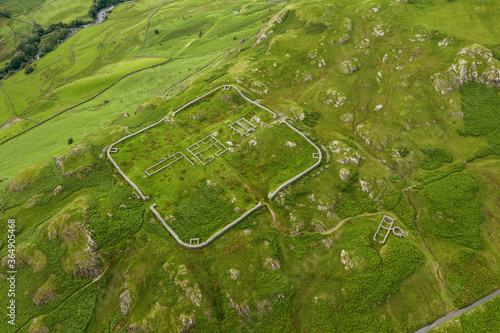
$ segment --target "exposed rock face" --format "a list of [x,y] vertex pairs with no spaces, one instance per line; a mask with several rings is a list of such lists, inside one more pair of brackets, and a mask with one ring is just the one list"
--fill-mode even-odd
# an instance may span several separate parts
[[341,255],[341,261],[344,266],[344,268],[346,271],[358,265],[362,262],[363,262],[363,259],[354,255],[352,251],[350,253],[344,250],[342,250]]
[[91,232],[88,230],[89,226],[84,222],[86,219],[85,212],[87,208],[85,198],[80,197],[51,218],[47,227],[47,233],[49,240],[53,240],[58,236],[62,238],[68,249],[67,255],[62,258],[62,266],[64,271],[75,276],[80,276],[85,278],[94,279],[98,277],[101,271],[97,251],[97,244],[92,238]]
[[34,319],[31,325],[28,330],[29,333],[45,333],[49,332],[49,331],[48,327],[45,327],[40,319],[40,317],[38,317]]
[[355,149],[342,142],[335,140],[328,147],[332,153],[333,158],[337,163],[344,164],[359,164],[362,157]]
[[[62,265],[66,272],[72,271],[75,276],[80,276],[85,278],[94,279],[98,277],[101,271],[98,258],[97,249],[97,244],[92,238],[84,223],[80,222],[77,222],[72,224],[68,227],[60,231],[60,236],[68,246],[71,252],[70,257],[64,259]],[[80,250],[75,249],[82,243],[82,239],[86,239],[87,245],[84,249]],[[73,265],[76,265],[77,269],[75,272],[72,268]]]
[[349,170],[343,168],[339,171],[339,175],[342,181],[346,181],[346,182],[350,180],[350,174]]
[[267,258],[265,263],[264,266],[265,266],[270,270],[276,270],[280,269],[280,264],[279,260],[270,258]]
[[239,305],[232,300],[227,292],[226,290],[226,296],[229,298],[228,307],[235,309],[241,316],[245,318],[250,316],[251,315],[251,311],[249,306],[247,305]]
[[60,185],[58,185],[51,193],[50,195],[54,196],[60,193],[63,189],[64,188]]
[[344,61],[340,64],[339,69],[342,73],[350,75],[355,71],[358,69],[356,65],[349,61]]
[[180,316],[180,320],[181,320],[184,326],[184,327],[178,332],[183,333],[187,332],[196,325],[196,321],[194,317],[194,314],[193,316],[189,316],[182,314]]
[[23,191],[26,186],[30,184],[37,179],[40,174],[41,170],[45,168],[49,164],[45,162],[44,163],[27,168],[19,172],[12,180],[9,186],[9,191],[17,191],[15,192]]
[[32,299],[33,303],[38,307],[39,306],[55,300],[60,296],[55,294],[55,287],[53,287],[51,282],[55,279],[56,275],[51,275],[51,276],[48,281],[37,290]]
[[130,302],[131,304],[130,296],[130,292],[129,290],[125,290],[120,296],[120,312],[125,315],[125,314],[129,313],[130,309]]
[[322,239],[321,241],[323,245],[327,248],[330,248],[333,244],[333,239],[329,238],[331,239]]
[[228,103],[232,101],[232,95],[230,94],[225,94],[227,95],[223,95],[220,97],[223,101]]
[[233,280],[237,280],[238,276],[239,278],[240,272],[240,271],[235,269],[230,269],[231,279]]
[[342,45],[346,43],[350,38],[349,34],[345,34],[343,37],[336,41],[337,46],[338,45]]
[[360,179],[359,181],[362,189],[362,191],[367,193],[370,192],[369,185],[370,184],[366,181]]
[[175,285],[179,286],[183,289],[186,294],[186,297],[190,299],[192,303],[199,307],[200,307],[202,302],[203,298],[199,285],[197,283],[190,287],[190,281],[187,279],[183,279],[179,276],[187,274],[187,267],[183,264],[178,267],[177,274],[174,279]]
[[385,33],[381,25],[380,24],[374,28],[373,29],[372,34],[375,36],[379,37],[384,36]]
[[84,146],[79,146],[81,147],[76,147],[71,150],[71,152],[66,153],[60,156],[54,156],[53,158],[57,164],[61,167],[62,172],[64,176],[74,176],[78,178],[82,178],[86,176],[93,168],[93,164],[83,165],[76,170],[65,172],[64,164],[66,160],[77,155],[82,155],[88,152],[88,148]]
[[460,88],[463,84],[472,81],[493,86],[500,87],[500,61],[494,58],[492,51],[480,45],[475,44],[464,48],[458,53],[453,64],[443,73],[438,73],[433,76],[435,89],[445,95],[451,93],[456,89]]
[[89,247],[77,254],[78,263],[77,261],[78,272],[77,275],[90,279],[94,279],[98,277],[101,271],[101,267],[99,265],[98,256],[96,250],[95,242],[93,247]]

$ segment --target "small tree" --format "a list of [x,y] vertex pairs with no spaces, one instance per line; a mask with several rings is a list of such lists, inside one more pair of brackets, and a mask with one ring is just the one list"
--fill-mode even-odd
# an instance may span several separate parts
[[154,32],[157,36],[159,34],[159,30],[157,29],[155,29]]
[[2,7],[0,7],[0,16],[7,17],[5,18],[10,18],[10,13],[6,8]]
[[34,71],[34,67],[31,65],[29,65],[25,67],[24,70],[25,74],[27,75],[33,72]]
[[17,52],[12,58],[10,62],[10,67],[13,69],[19,69],[24,62],[28,60],[24,52],[20,51],[21,52]]
[[69,145],[70,145],[75,141],[71,138],[69,138],[67,142],[68,144]]
[[202,32],[200,29],[199,33],[199,37],[201,37],[203,33]]

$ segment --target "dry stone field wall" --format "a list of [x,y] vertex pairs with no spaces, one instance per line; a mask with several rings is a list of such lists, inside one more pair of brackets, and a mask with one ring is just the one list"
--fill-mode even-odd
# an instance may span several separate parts
[[319,160],[315,164],[301,173],[293,177],[289,180],[284,183],[280,186],[273,192],[268,194],[268,199],[272,199],[282,190],[316,168],[321,164],[322,160],[322,153],[320,149],[305,135],[290,124],[285,120],[281,122],[287,125],[291,129],[300,135],[318,151],[313,154],[313,158],[317,158]]
[[[194,249],[205,247],[217,238],[240,222],[252,213],[262,207],[262,203],[261,202],[214,234],[210,238],[199,244],[199,239],[195,238],[191,239],[189,244],[181,240],[175,232],[165,221],[155,208],[156,204],[151,205],[150,209],[166,229],[179,244],[187,248]],[[126,136],[118,140],[110,145],[107,150],[107,156],[118,172],[137,192],[144,201],[148,201],[150,197],[144,194],[142,190],[125,174],[114,160],[111,155],[119,152],[115,145],[135,136],[163,123],[170,116],[165,116],[164,118],[136,132]],[[188,148],[188,151],[204,165],[213,160],[213,156],[205,157],[201,154],[205,151],[215,146],[218,150],[216,156],[222,155],[228,149],[211,135],[209,136]],[[286,187],[293,183],[320,165],[322,161],[322,152],[308,137],[285,120],[281,120],[280,123],[287,125],[290,129],[297,133],[316,149],[318,153],[313,153],[313,157],[318,160],[315,164],[287,181],[281,185],[273,192],[268,194],[269,199],[273,198]],[[245,96],[238,88],[232,85],[225,85],[216,88],[205,94],[187,103],[172,113],[171,116],[175,117],[176,114],[217,91],[221,89],[228,90],[235,89],[244,100],[258,107],[271,114],[275,118],[279,117],[276,113]],[[150,176],[160,171],[181,159],[186,158],[192,163],[192,161],[183,154],[179,152],[164,159],[160,162],[145,170],[146,174]],[[237,122],[238,125],[245,130],[244,134],[235,129],[242,136],[255,129],[255,126],[245,119]],[[157,167],[172,158],[176,159],[173,162],[150,173],[148,171]],[[210,146],[198,151],[201,144]],[[205,162],[205,163],[198,157],[199,155]],[[179,158],[179,153],[182,154]]]

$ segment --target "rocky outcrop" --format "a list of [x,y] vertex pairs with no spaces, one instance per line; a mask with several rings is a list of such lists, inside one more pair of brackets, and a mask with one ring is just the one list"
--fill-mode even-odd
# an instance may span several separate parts
[[51,301],[57,300],[56,299],[60,296],[55,293],[56,288],[53,286],[53,282],[56,276],[55,275],[51,275],[51,276],[47,282],[38,289],[32,298],[34,305],[38,307]]
[[350,171],[344,168],[341,168],[339,172],[339,177],[340,177],[342,181],[344,181],[348,182],[350,179]]
[[495,59],[491,50],[480,45],[475,44],[464,48],[458,53],[453,64],[443,73],[438,73],[433,76],[435,89],[445,95],[452,93],[456,89],[460,88],[464,84],[468,82],[475,82],[493,86],[500,87],[500,61]]
[[[86,176],[93,168],[93,164],[88,163],[87,157],[91,158],[91,154],[87,147],[83,146],[79,146],[74,148],[70,151],[60,156],[54,156],[53,158],[57,164],[61,167],[62,173],[65,176],[74,176],[78,178],[82,178]],[[82,163],[77,169],[69,171],[65,170],[65,164],[68,159],[73,159],[77,157],[81,159]]]
[[57,236],[61,238],[68,249],[67,253],[62,259],[62,267],[64,271],[75,276],[80,276],[85,278],[94,279],[98,277],[101,272],[97,250],[97,244],[92,238],[92,234],[86,221],[86,217],[85,212],[88,208],[85,198],[81,197],[76,199],[70,204],[50,219],[47,226],[47,236],[52,242]]
[[236,269],[230,269],[231,279],[233,280],[237,280],[240,274],[240,271]]
[[264,266],[270,270],[276,270],[280,269],[280,263],[278,259],[267,258],[264,264]]
[[120,312],[125,315],[126,314],[130,312],[130,307],[131,301],[130,296],[130,292],[129,290],[125,290],[120,296]]
[[48,327],[44,326],[41,317],[36,317],[38,318],[33,319],[32,323],[28,330],[29,333],[48,333],[49,331]]
[[353,63],[349,61],[344,61],[340,64],[339,69],[340,71],[345,74],[350,75],[359,68]]
[[250,316],[251,315],[251,311],[249,306],[245,304],[242,304],[240,305],[233,301],[227,292],[226,290],[226,296],[229,298],[228,307],[233,309],[237,311],[243,318],[246,318]]
[[[65,271],[69,273],[71,272],[74,276],[80,276],[85,278],[94,279],[98,277],[101,271],[97,251],[97,244],[91,237],[91,233],[87,230],[86,225],[82,222],[76,222],[66,226],[65,226],[59,230],[59,235],[64,241],[68,247],[69,256],[63,258],[62,266]],[[48,231],[50,237],[54,238],[57,233],[56,228],[52,228],[53,226],[49,225]],[[79,249],[82,245],[86,247]]]
[[180,314],[180,319],[183,325],[183,328],[178,332],[181,333],[185,333],[187,332],[196,325],[197,322],[196,321],[194,317],[194,315],[190,316],[184,314]]
[[30,184],[34,181],[39,177],[41,172],[49,164],[45,162],[43,164],[37,165],[32,166],[21,171],[13,178],[9,186],[9,191],[17,191],[15,192],[23,191],[26,186]]

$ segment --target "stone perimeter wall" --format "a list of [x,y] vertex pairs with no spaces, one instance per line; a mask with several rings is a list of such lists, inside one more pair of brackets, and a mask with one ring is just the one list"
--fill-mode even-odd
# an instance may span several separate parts
[[[198,249],[206,246],[212,242],[217,238],[240,222],[249,215],[263,206],[260,202],[257,205],[232,222],[227,225],[222,229],[217,232],[204,242],[200,244],[188,244],[182,241],[174,231],[168,225],[161,216],[155,209],[156,204],[150,206],[150,209],[163,225],[179,244],[187,248],[194,249]],[[165,116],[160,120],[136,132],[126,136],[113,143],[108,147],[107,152],[108,158],[115,167],[119,173],[137,192],[144,201],[148,201],[150,197],[145,195],[140,189],[121,169],[111,156],[111,151],[115,145],[143,132],[162,123],[162,122],[170,116]],[[268,194],[269,199],[273,198],[284,188],[302,177],[320,165],[322,161],[322,152],[316,145],[301,132],[288,123],[284,119],[281,123],[285,124],[300,135],[316,148],[319,155],[318,162],[298,175],[292,178],[280,186],[273,192]],[[232,88],[238,92],[240,96],[250,103],[272,114],[274,119],[278,116],[275,112],[261,105],[245,96],[238,88],[232,85],[223,85],[189,102],[172,113],[172,117],[186,108],[220,89],[228,90]]]
[[187,248],[193,249],[197,249],[205,247],[211,243],[217,238],[230,229],[236,225],[244,219],[249,215],[262,207],[262,203],[259,202],[257,205],[248,211],[232,222],[227,225],[222,229],[217,232],[204,242],[199,244],[190,244],[183,242],[173,230],[168,225],[154,207],[157,205],[155,204],[151,206],[150,205],[150,209],[161,222],[166,229],[174,238],[179,244]]

